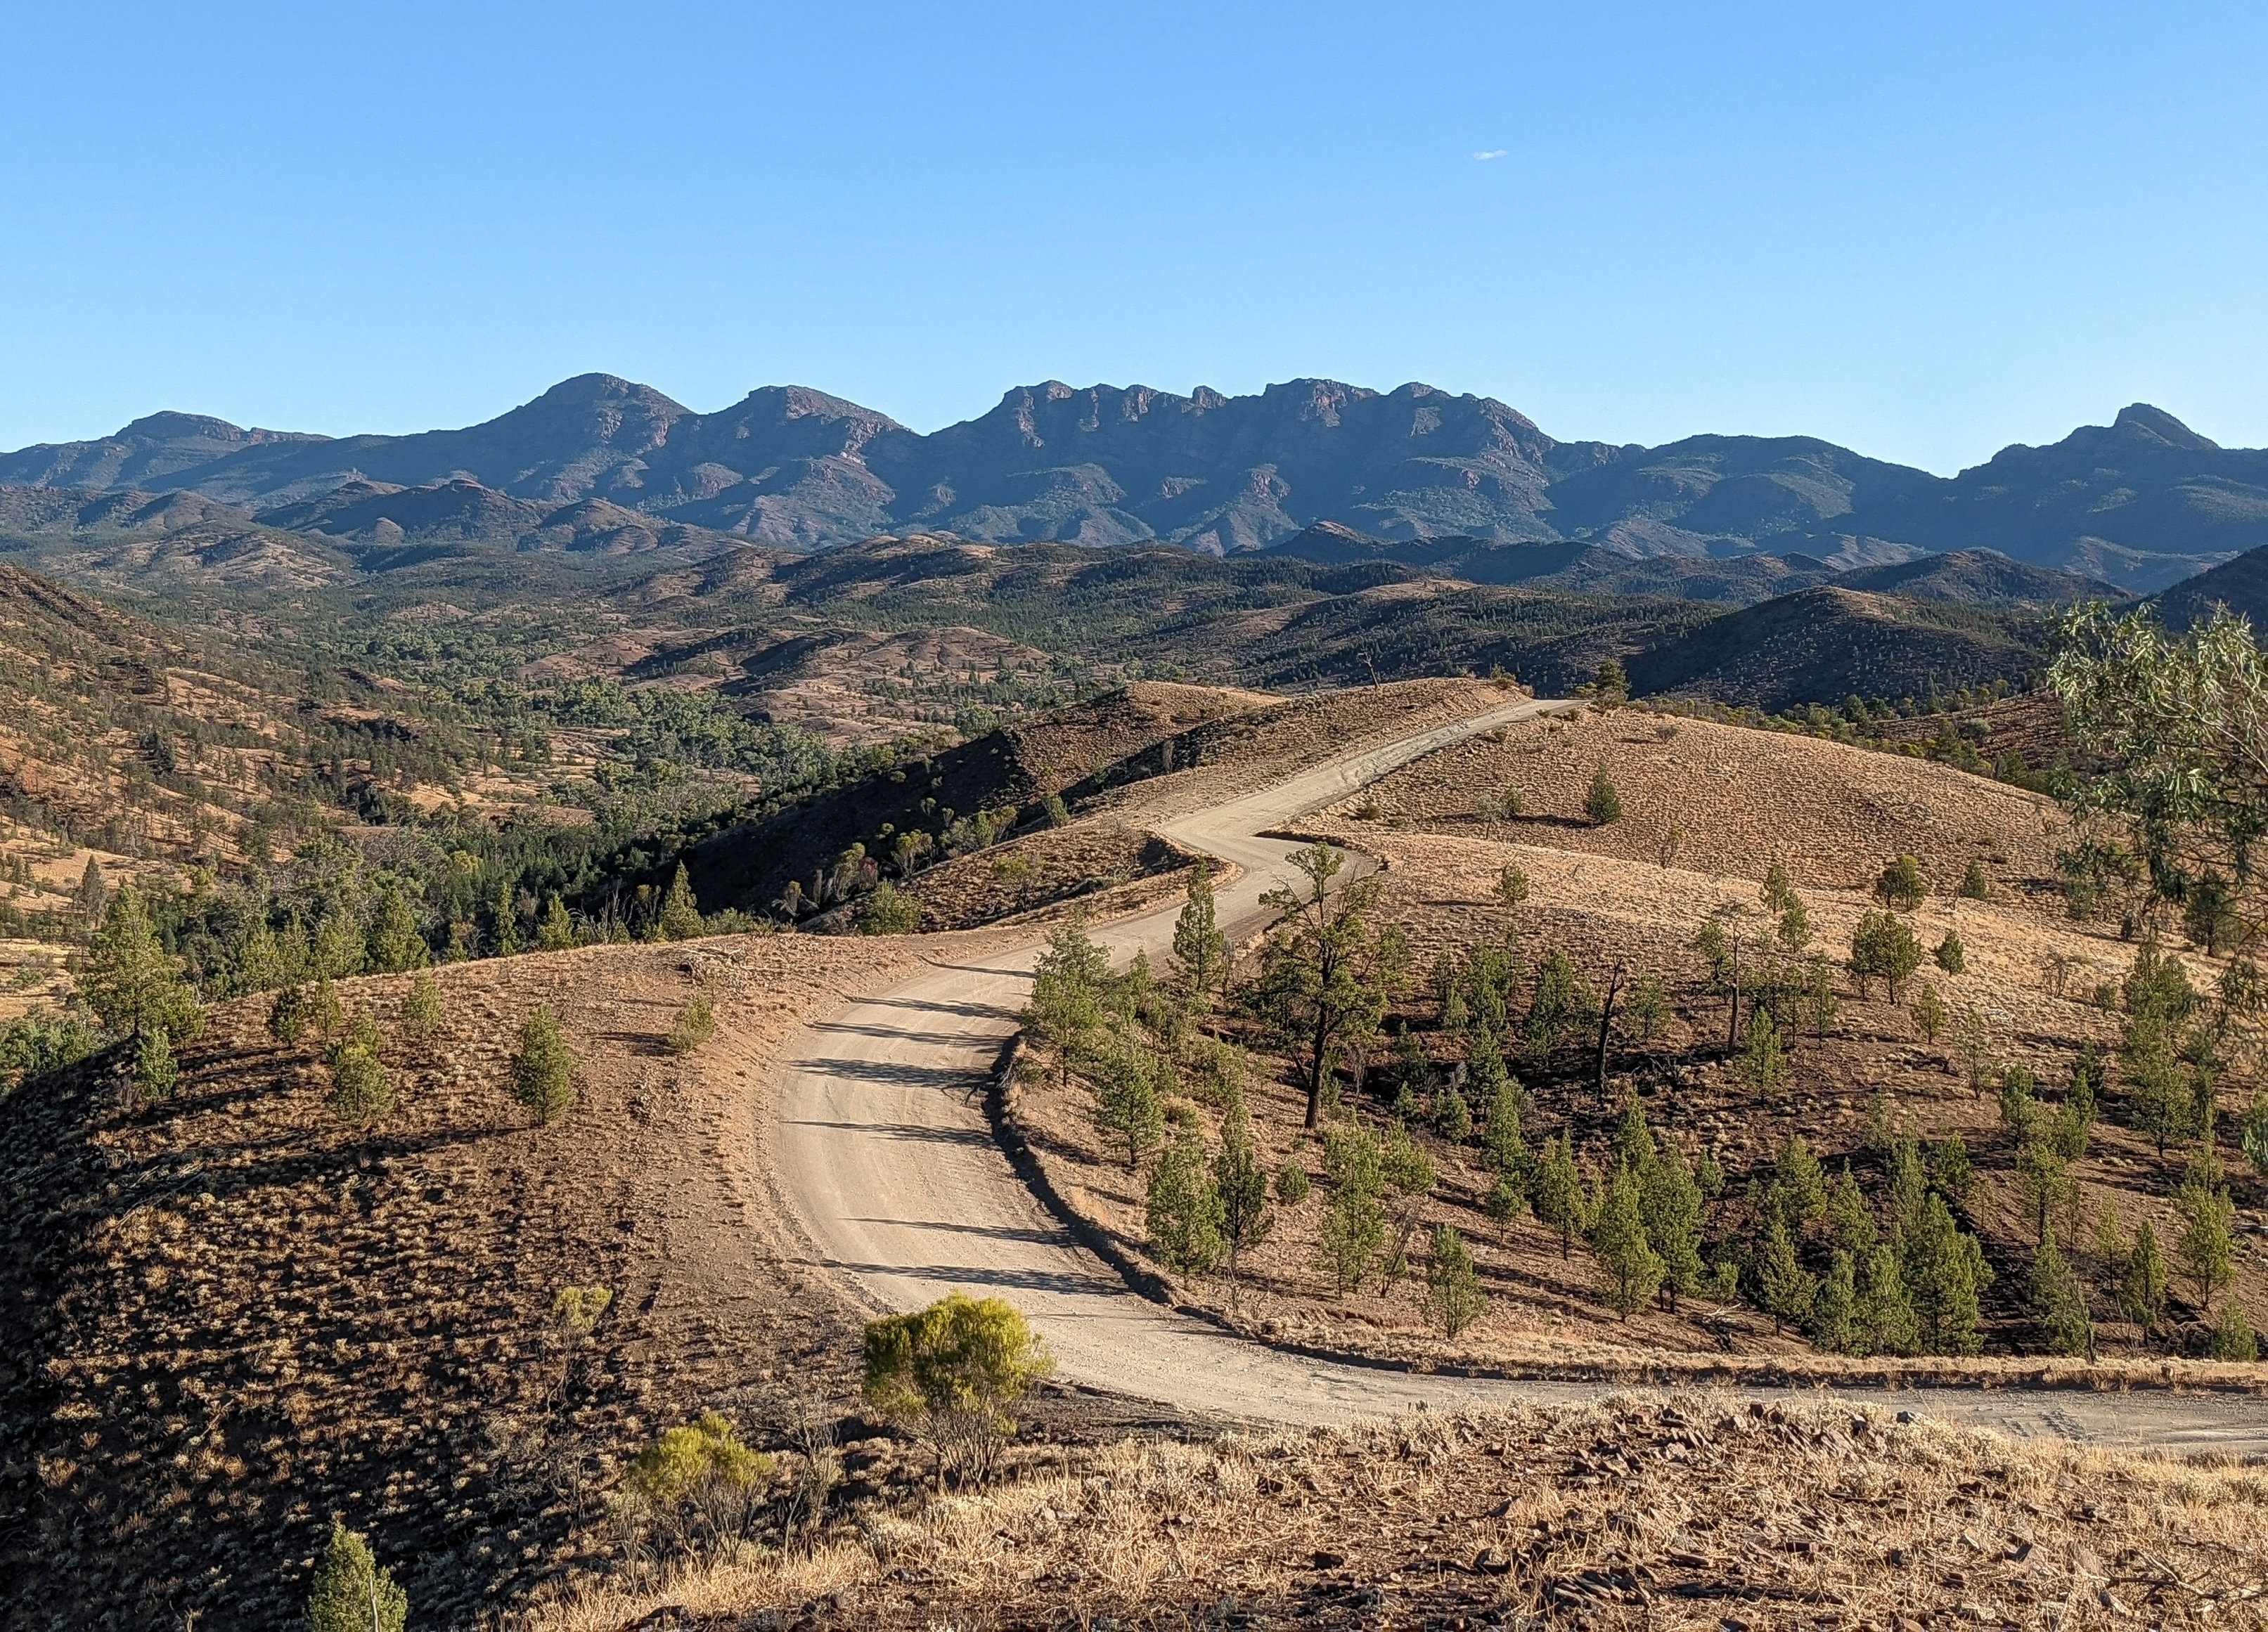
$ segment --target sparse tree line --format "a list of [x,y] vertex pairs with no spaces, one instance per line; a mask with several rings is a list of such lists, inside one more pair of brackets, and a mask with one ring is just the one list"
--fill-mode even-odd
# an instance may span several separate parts
[[[1831,1182],[1800,1137],[1736,1193],[1712,1150],[1690,1153],[1652,1128],[1638,1099],[1625,1099],[1608,1145],[1588,1149],[1573,1121],[1536,1143],[1521,1071],[1559,1079],[1605,1114],[1610,1063],[1623,1055],[1655,1055],[1673,1014],[1666,981],[1619,963],[1589,970],[1560,946],[1524,965],[1516,922],[1528,884],[1515,864],[1497,880],[1505,932],[1438,959],[1430,974],[1431,1041],[1410,1014],[1409,949],[1397,927],[1379,922],[1376,879],[1342,880],[1346,857],[1321,843],[1292,856],[1298,880],[1270,899],[1284,913],[1249,981],[1232,989],[1204,872],[1195,877],[1164,977],[1141,956],[1118,972],[1076,922],[1057,930],[1039,967],[1027,1021],[1063,1077],[1088,1085],[1097,1129],[1130,1171],[1146,1171],[1150,1251],[1176,1273],[1228,1272],[1233,1302],[1241,1256],[1266,1239],[1277,1209],[1304,1204],[1311,1180],[1296,1161],[1270,1180],[1262,1171],[1244,1094],[1256,1062],[1226,1038],[1233,1030],[1279,1058],[1304,1095],[1323,1199],[1317,1263],[1342,1294],[1413,1274],[1413,1248],[1426,1246],[1427,1308],[1453,1336],[1484,1306],[1468,1244],[1454,1228],[1425,1229],[1443,1153],[1483,1174],[1482,1209],[1502,1230],[1525,1216],[1589,1250],[1604,1300],[1626,1314],[1701,1298],[1712,1320],[1743,1300],[1834,1353],[1974,1353],[1992,1269],[1965,1218],[1977,1178],[1960,1134],[1926,1147],[1878,1102],[1860,1174],[1847,1159]],[[2023,1068],[1997,1060],[1991,1022],[1971,1004],[1951,1009],[1921,970],[1962,973],[1966,952],[1953,931],[1926,949],[1907,920],[1929,891],[1914,857],[1892,857],[1840,958],[1818,945],[1808,908],[1782,866],[1769,870],[1756,908],[1713,912],[1693,937],[1701,1008],[1688,1010],[1697,1047],[1711,1049],[1708,998],[1722,1002],[1722,1052],[1737,1080],[1764,1104],[1788,1100],[1800,1079],[1800,1050],[1838,1030],[1845,978],[1860,1000],[1907,1001],[1914,1026],[1977,1093],[2000,1093],[2011,1180],[2033,1224],[2022,1299],[2043,1349],[2092,1353],[2094,1307],[2117,1310],[2152,1336],[2168,1335],[2169,1261],[2188,1280],[2208,1354],[2236,1358],[2252,1352],[2248,1314],[2235,1300],[2210,1301],[2230,1279],[2229,1198],[2211,1133],[2218,1060],[2205,1015],[2178,962],[2146,945],[2127,981],[2116,1094],[2104,1098],[2109,1062],[2083,1052],[2068,1092],[2047,1105]],[[2168,1247],[2146,1219],[2131,1239],[2115,1213],[2082,1218],[2072,1173],[2106,1103],[2158,1141],[2198,1138],[2199,1150],[2169,1200],[2180,1222]],[[2243,1149],[2268,1156],[2258,1100],[2239,1128]],[[1985,900],[1991,881],[1972,862],[1955,893]],[[1219,1113],[1209,1143],[1200,1104]]]

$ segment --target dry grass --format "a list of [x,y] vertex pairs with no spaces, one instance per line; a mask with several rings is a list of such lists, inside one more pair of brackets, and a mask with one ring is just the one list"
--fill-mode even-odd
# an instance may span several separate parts
[[[1526,724],[1447,749],[1395,773],[1330,812],[1344,819],[1373,803],[1382,818],[1460,836],[1488,838],[1654,864],[1673,827],[1680,835],[1674,864],[1692,872],[1760,880],[1777,859],[1799,886],[1867,890],[1885,861],[1902,852],[1918,856],[1934,891],[1949,895],[1972,857],[1981,859],[2001,896],[2052,906],[2054,849],[2067,842],[2067,821],[2051,799],[1941,765],[1794,735],[1691,720],[1665,720],[1637,710],[1584,711],[1570,718]],[[1625,814],[1620,822],[1597,828],[1583,816],[1590,780],[1602,767],[1618,788]],[[1485,823],[1474,815],[1476,798],[1519,790],[1526,811],[1510,823]]]
[[2257,1470],[2186,1466],[1797,1404],[1746,1408],[1704,1394],[1667,1400],[1631,1395],[1586,1408],[1416,1416],[1343,1430],[1178,1443],[1134,1440],[1023,1465],[1015,1482],[983,1495],[868,1503],[856,1514],[862,1533],[806,1555],[686,1570],[644,1592],[602,1582],[529,1613],[527,1632],[614,1632],[634,1624],[733,1628],[814,1624],[907,1627],[1190,1626],[1266,1624],[1468,1627],[1553,1623],[1660,1628],[1925,1623],[2257,1625],[2268,1598],[2268,1481]]

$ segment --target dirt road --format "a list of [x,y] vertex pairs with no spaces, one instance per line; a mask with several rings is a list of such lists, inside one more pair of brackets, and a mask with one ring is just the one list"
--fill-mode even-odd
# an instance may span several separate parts
[[[1063,1379],[1194,1411],[1269,1422],[1319,1422],[1407,1408],[1591,1399],[1613,1390],[1595,1383],[1512,1382],[1425,1376],[1285,1355],[1144,1300],[1039,1204],[994,1142],[983,1105],[990,1077],[1026,996],[1037,943],[1003,955],[945,964],[848,1005],[793,1041],[787,1055],[775,1141],[780,1187],[824,1267],[881,1310],[915,1309],[955,1289],[1009,1298],[1048,1339]],[[2268,1456],[2268,1400],[2021,1390],[1846,1393],[1844,1396],[2030,1436]],[[1164,829],[1179,844],[1235,863],[1241,875],[1219,891],[1219,915],[1233,940],[1266,923],[1259,895],[1285,875],[1289,842],[1260,836],[1450,742],[1565,705],[1524,701],[1335,760],[1271,787],[1170,821]],[[1097,931],[1097,938],[1119,959],[1145,947],[1156,959],[1169,945],[1178,901]]]

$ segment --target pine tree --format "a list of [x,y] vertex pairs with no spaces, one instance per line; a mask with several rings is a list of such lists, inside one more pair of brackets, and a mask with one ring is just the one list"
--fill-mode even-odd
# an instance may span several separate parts
[[1798,901],[1790,876],[1782,862],[1776,858],[1769,866],[1762,888],[1763,901],[1767,908],[1775,915],[1783,914]]
[[360,1044],[350,1044],[336,1051],[329,1065],[333,1088],[326,1103],[341,1120],[359,1128],[369,1128],[391,1113],[396,1101],[384,1065],[375,1051]]
[[1179,1273],[1208,1273],[1219,1266],[1226,1249],[1221,1232],[1224,1209],[1208,1171],[1202,1132],[1195,1114],[1182,1117],[1152,1169],[1147,1192],[1145,1222],[1151,1253],[1168,1269]]
[[431,962],[430,950],[417,925],[416,917],[399,884],[389,882],[380,893],[368,929],[364,967],[375,973],[394,973],[425,968]]
[[1502,1069],[1499,1062],[1495,1084],[1486,1092],[1486,1120],[1483,1133],[1483,1150],[1488,1172],[1524,1191],[1529,1180],[1531,1158],[1522,1134],[1520,1086]]
[[271,1037],[286,1047],[295,1047],[306,1034],[311,1024],[312,1000],[306,988],[293,985],[278,991],[270,1003],[267,1026]]
[[1325,1266],[1332,1271],[1337,1290],[1343,1295],[1357,1289],[1375,1262],[1387,1238],[1388,1218],[1383,1199],[1385,1187],[1381,1149],[1375,1137],[1361,1128],[1342,1123],[1325,1129],[1324,1169],[1332,1188],[1320,1227],[1320,1246]]
[[1867,1258],[1859,1291],[1859,1324],[1867,1353],[1904,1355],[1912,1353],[1918,1340],[1918,1322],[1904,1282],[1897,1253],[1885,1245],[1875,1248]]
[[405,1039],[416,1041],[427,1040],[438,1032],[444,1018],[443,1003],[437,981],[430,973],[420,973],[403,999],[399,1018],[399,1029]]
[[534,1116],[539,1125],[547,1125],[571,1111],[577,1099],[573,1080],[576,1061],[563,1037],[557,1018],[548,1004],[539,1004],[529,1013],[520,1030],[518,1048],[511,1061],[511,1087],[513,1098]]
[[1757,1261],[1758,1304],[1774,1318],[1776,1332],[1782,1323],[1803,1326],[1811,1315],[1818,1284],[1800,1266],[1784,1217],[1778,1207],[1767,1207],[1764,1236]]
[[1897,910],[1911,911],[1918,908],[1926,894],[1926,884],[1917,859],[1911,855],[1900,855],[1886,865],[1876,884],[1876,893],[1886,907]]
[[1528,1211],[1527,1200],[1519,1185],[1511,1177],[1499,1175],[1494,1179],[1483,1201],[1483,1210],[1489,1218],[1498,1226],[1500,1243],[1508,1239],[1509,1227]]
[[1275,1219],[1268,1203],[1268,1177],[1262,1165],[1241,1093],[1232,1084],[1224,1110],[1220,1149],[1212,1166],[1212,1182],[1220,1207],[1220,1230],[1231,1284],[1232,1306],[1236,1299],[1241,1255],[1263,1245],[1272,1231]]
[[1790,957],[1798,956],[1812,940],[1812,932],[1806,907],[1800,899],[1792,897],[1781,914],[1776,929],[1780,949]]
[[73,911],[82,923],[92,924],[102,920],[110,903],[109,894],[101,869],[96,857],[90,854],[73,898]]
[[80,995],[107,1029],[141,1039],[160,1030],[185,1041],[202,1034],[205,1011],[183,974],[184,962],[165,951],[139,892],[130,881],[121,886],[109,901],[102,923],[79,962],[77,981]]
[[1768,1009],[1759,1006],[1753,1010],[1749,1023],[1744,1051],[1735,1068],[1744,1082],[1761,1099],[1776,1099],[1788,1084],[1790,1075],[1788,1061]]
[[539,923],[535,945],[538,951],[556,951],[575,947],[578,939],[571,918],[560,894],[554,891],[549,895],[544,913]]
[[170,1098],[178,1082],[179,1071],[166,1029],[160,1025],[140,1033],[134,1067],[134,1081],[136,1098],[144,1103],[152,1103]]
[[2208,1356],[2219,1362],[2255,1363],[2260,1357],[2257,1339],[2246,1311],[2241,1303],[2232,1298],[2226,1304],[2208,1344]]
[[1965,1202],[1973,1183],[1973,1169],[1963,1136],[1957,1130],[1950,1133],[1933,1155],[1933,1179],[1938,1188],[1955,1202]]
[[337,1034],[344,1023],[344,1012],[336,988],[328,972],[319,974],[311,990],[306,1011],[307,1028],[318,1040],[327,1040]]
[[2232,1283],[2234,1272],[2231,1226],[2235,1209],[2228,1188],[2209,1187],[2192,1179],[2184,1180],[2174,1197],[2174,1206],[2183,1220],[2183,1231],[2176,1247],[2176,1257],[2184,1275],[2197,1290],[2196,1303],[2201,1313],[2210,1314],[2212,1295]]
[[2158,1245],[2154,1226],[2146,1219],[2138,1228],[2134,1242],[2121,1268],[2117,1288],[2117,1298],[2121,1312],[2140,1327],[2146,1336],[2154,1334],[2162,1319],[2169,1280],[2169,1272]]
[[1956,931],[1948,929],[1933,953],[1933,960],[1940,968],[1951,974],[1960,974],[1965,973],[1965,948]]
[[516,955],[520,950],[519,914],[512,883],[508,879],[500,883],[490,908],[491,935],[494,954],[500,957]]
[[1557,1141],[1548,1145],[1535,1176],[1532,1200],[1538,1220],[1561,1233],[1564,1260],[1569,1255],[1573,1237],[1583,1224],[1582,1180],[1575,1164],[1568,1131],[1563,1128]]
[[1654,1299],[1665,1275],[1665,1265],[1646,1238],[1638,1180],[1628,1169],[1618,1165],[1603,1185],[1590,1231],[1590,1244],[1596,1261],[1602,1287],[1608,1302],[1626,1319]]
[[1425,1307],[1446,1337],[1454,1341],[1484,1311],[1486,1300],[1480,1288],[1474,1261],[1460,1234],[1446,1223],[1434,1230],[1426,1270]]
[[1176,921],[1173,944],[1174,959],[1193,1003],[1202,1009],[1212,996],[1225,991],[1230,965],[1225,936],[1219,926],[1210,862],[1200,859],[1192,870],[1184,906]]
[[1801,1135],[1793,1135],[1775,1161],[1773,1186],[1781,1207],[1798,1233],[1830,1217],[1830,1202],[1823,1168]]
[[2017,1158],[2018,1191],[2034,1229],[2036,1246],[2043,1251],[2051,1238],[2051,1217],[2057,1209],[2070,1206],[2079,1201],[2080,1190],[2067,1161],[2050,1142],[2032,1139],[2020,1147]]
[[1854,1265],[1864,1262],[1878,1241],[1874,1217],[1846,1159],[1827,1195],[1826,1213],[1832,1236],[1838,1246],[1850,1254]]
[[1926,1043],[1933,1045],[1944,1032],[1948,1017],[1947,1010],[1933,984],[1925,982],[1911,1010],[1911,1018]]
[[1614,1150],[1614,1160],[1617,1165],[1627,1167],[1642,1175],[1657,1159],[1657,1148],[1639,1101],[1633,1094],[1625,1103],[1623,1114],[1617,1123]]
[[287,978],[283,964],[280,947],[264,909],[253,912],[232,948],[235,970],[233,989],[247,993],[273,990],[284,984]]
[[1864,1339],[1859,1319],[1859,1298],[1853,1261],[1849,1253],[1839,1250],[1833,1254],[1830,1273],[1820,1284],[1814,1301],[1808,1332],[1815,1348],[1827,1353],[1851,1354],[1859,1352]]
[[1904,1243],[1901,1269],[1912,1301],[1924,1352],[1945,1354],[1973,1354],[1981,1345],[1977,1333],[1981,1290],[1992,1280],[1975,1237],[1958,1231],[1942,1197],[1933,1193],[1923,1208],[1918,1225]]
[[1971,857],[1968,864],[1956,893],[1962,899],[1981,901],[1987,901],[1990,895],[1989,883],[1980,858]]
[[1171,1062],[1137,1047],[1123,1043],[1106,1051],[1095,1063],[1096,1091],[1092,1116],[1098,1131],[1123,1147],[1128,1173],[1137,1172],[1143,1161],[1162,1143],[1165,1133],[1163,1108],[1165,1095],[1160,1090],[1160,1076],[1172,1073]]
[[363,972],[367,958],[366,935],[358,908],[359,896],[341,898],[324,911],[318,923],[310,959],[320,974],[333,979],[348,979]]
[[1678,1295],[1691,1295],[1699,1285],[1703,1266],[1700,1254],[1702,1195],[1680,1148],[1672,1141],[1641,1174],[1643,1219],[1648,1240],[1663,1263],[1663,1283],[1673,1310]]
[[695,938],[706,931],[684,863],[679,862],[656,923],[661,938],[673,941]]
[[1026,1031],[1036,1033],[1057,1055],[1060,1084],[1067,1086],[1074,1055],[1085,1049],[1103,1019],[1101,994],[1111,975],[1108,956],[1086,932],[1083,920],[1075,915],[1051,932],[1035,969],[1032,994],[1021,1018]]
[[379,1566],[363,1537],[335,1520],[328,1546],[315,1575],[305,1613],[306,1632],[403,1632],[409,1610],[406,1592],[394,1582],[389,1571]]
[[2043,1239],[2035,1255],[2029,1287],[2029,1306],[2049,1352],[2064,1356],[2084,1356],[2093,1352],[2094,1333],[2083,1288],[2078,1275],[2058,1248],[2051,1229]]

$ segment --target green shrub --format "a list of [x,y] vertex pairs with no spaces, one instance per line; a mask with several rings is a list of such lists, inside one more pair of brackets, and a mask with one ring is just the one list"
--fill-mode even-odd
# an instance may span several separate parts
[[2226,1362],[2253,1363],[2259,1358],[2257,1340],[2246,1311],[2234,1298],[2228,1300],[2209,1343],[2208,1353],[2212,1359]]
[[305,1611],[306,1632],[403,1632],[408,1613],[407,1594],[379,1564],[363,1537],[335,1520],[328,1546],[315,1575]]
[[1586,797],[1585,812],[1591,823],[1595,826],[1610,825],[1622,820],[1624,811],[1618,790],[1602,765],[1595,771]]
[[1017,1429],[1012,1410],[1031,1386],[1052,1371],[1052,1356],[1017,1310],[1000,1298],[973,1299],[958,1291],[917,1312],[869,1322],[865,1331],[863,1388],[866,1401],[887,1415],[911,1424],[933,1446],[941,1486],[950,1470],[982,1481],[992,1471],[1001,1447]]
[[0,1026],[0,1097],[11,1092],[21,1083],[77,1062],[94,1053],[99,1039],[92,1027],[79,1014],[35,1011]]
[[873,936],[913,934],[919,930],[922,908],[918,896],[886,880],[863,899],[854,918],[858,933]]
[[1287,1161],[1275,1176],[1274,1187],[1278,1201],[1285,1207],[1297,1208],[1306,1201],[1311,1187],[1307,1173],[1297,1163]]
[[682,1055],[691,1053],[712,1039],[717,1028],[712,1007],[706,995],[696,995],[690,998],[676,1018],[665,1043],[671,1053]]
[[511,1093],[541,1126],[553,1122],[571,1109],[577,1099],[572,1077],[577,1062],[563,1037],[557,1018],[548,1005],[539,1004],[528,1016],[520,1031],[518,1048],[511,1062]]
[[712,1411],[692,1424],[670,1429],[634,1459],[623,1481],[629,1490],[658,1507],[674,1507],[697,1496],[703,1485],[712,1481],[739,1492],[747,1490],[772,1473],[772,1459],[742,1445],[728,1419]]
[[1962,899],[1983,901],[1989,899],[1990,892],[1989,883],[1980,859],[1972,857],[1968,864],[1956,893]]
[[1965,947],[1955,931],[1948,930],[1934,951],[1933,959],[1938,967],[1948,974],[1958,974],[1965,973]]

